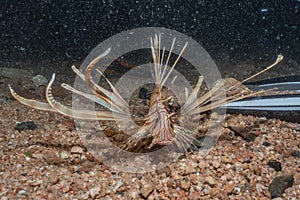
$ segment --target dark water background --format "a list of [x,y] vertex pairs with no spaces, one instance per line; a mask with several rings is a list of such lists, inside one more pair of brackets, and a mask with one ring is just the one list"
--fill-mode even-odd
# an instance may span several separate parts
[[134,28],[145,27],[163,27],[176,30],[190,36],[201,44],[210,54],[214,58],[218,60],[218,56],[226,55],[233,59],[237,60],[245,58],[258,59],[262,58],[275,60],[277,54],[281,53],[288,59],[292,59],[295,63],[300,63],[300,0],[268,0],[264,1],[256,0],[240,1],[232,0],[228,1],[218,0],[163,0],[157,1],[135,0],[120,1],[104,0],[63,0],[2,0],[0,11],[0,27],[1,31],[0,48],[0,65],[5,66],[15,66],[22,67],[24,63],[44,61],[54,64],[58,67],[65,61],[72,63],[81,62],[95,46],[105,39],[117,33]]

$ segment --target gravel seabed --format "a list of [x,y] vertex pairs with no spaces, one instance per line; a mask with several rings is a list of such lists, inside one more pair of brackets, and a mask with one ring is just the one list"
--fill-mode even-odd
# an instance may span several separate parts
[[[22,105],[10,97],[5,82],[1,85],[3,93],[0,99],[0,199],[136,199],[270,199],[271,195],[268,188],[273,179],[281,175],[290,175],[294,177],[293,186],[286,189],[281,197],[275,199],[299,199],[300,193],[300,160],[299,156],[300,146],[299,136],[300,132],[300,125],[279,120],[260,117],[236,115],[226,115],[223,132],[215,146],[206,156],[200,156],[198,152],[187,153],[166,167],[147,173],[137,173],[115,172],[94,157],[85,148],[75,129],[73,120],[55,113],[42,112]],[[15,129],[17,123],[31,121],[37,125],[37,129],[19,131]],[[280,162],[282,169],[277,171],[268,164],[271,162]],[[247,138],[251,136],[253,140]]]

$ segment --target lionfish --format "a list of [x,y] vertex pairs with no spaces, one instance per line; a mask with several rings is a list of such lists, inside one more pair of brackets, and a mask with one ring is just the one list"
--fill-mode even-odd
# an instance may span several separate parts
[[[134,133],[127,139],[126,144],[121,148],[126,149],[132,144],[134,140],[140,140],[143,138],[152,137],[151,144],[146,148],[150,149],[155,145],[168,145],[174,142],[177,146],[186,149],[187,145],[192,144],[195,139],[191,136],[189,131],[187,131],[177,123],[181,116],[190,115],[199,115],[228,103],[259,94],[260,92],[241,91],[241,93],[230,96],[226,96],[226,98],[218,98],[220,88],[224,86],[224,80],[217,81],[213,87],[203,95],[199,96],[199,91],[203,82],[204,76],[200,75],[197,83],[191,92],[185,91],[185,102],[180,108],[175,111],[168,108],[168,101],[173,97],[168,95],[168,90],[164,87],[172,72],[189,43],[185,43],[174,63],[169,67],[170,58],[175,44],[176,39],[174,38],[171,46],[167,55],[165,48],[161,49],[161,35],[156,35],[150,39],[153,62],[152,64],[153,68],[155,86],[150,97],[148,114],[144,116],[144,124]],[[90,62],[83,73],[74,66],[72,66],[72,70],[83,80],[92,92],[93,95],[78,90],[64,83],[61,86],[65,89],[82,96],[99,104],[106,108],[106,110],[97,111],[81,110],[75,110],[56,101],[52,95],[51,88],[55,78],[55,74],[53,74],[51,79],[46,88],[46,97],[47,103],[41,102],[35,100],[22,97],[15,92],[9,84],[9,88],[12,95],[16,100],[25,105],[40,110],[57,112],[68,117],[80,119],[107,121],[127,121],[130,117],[126,111],[129,107],[128,103],[122,97],[114,86],[104,75],[99,69],[95,69],[106,81],[112,90],[108,90],[96,84],[92,78],[91,74],[98,62],[109,54],[111,49],[110,48]],[[272,65],[242,81],[232,85],[231,87],[225,89],[224,93],[247,81],[268,70],[279,63],[283,59],[283,55],[278,55],[277,59]],[[164,63],[164,57],[166,57],[166,61]],[[212,98],[217,100],[212,102]],[[174,84],[174,79],[171,83]]]

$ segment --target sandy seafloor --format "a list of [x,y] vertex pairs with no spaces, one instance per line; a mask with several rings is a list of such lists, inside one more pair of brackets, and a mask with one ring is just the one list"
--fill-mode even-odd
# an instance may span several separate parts
[[[1,77],[0,88],[0,159],[0,199],[123,199],[270,199],[271,195],[268,189],[271,183],[275,178],[283,175],[294,179],[291,187],[287,188],[280,199],[299,199],[300,193],[300,128],[299,124],[277,119],[275,115],[270,118],[227,114],[223,130],[214,148],[205,156],[201,156],[198,151],[185,154],[164,168],[146,173],[115,172],[101,161],[96,159],[84,146],[75,129],[73,120],[58,114],[40,111],[24,106],[12,98],[8,90],[7,84],[11,84],[19,94],[29,98],[45,101],[44,92],[44,85],[38,88],[30,81],[30,77],[25,79],[17,79],[5,77]],[[239,80],[252,74],[257,70],[253,61],[248,60],[236,62],[216,60],[221,72],[224,77],[238,77]],[[75,77],[57,68],[57,79],[53,91],[57,100],[68,104],[72,103],[70,94],[60,89],[59,84],[65,82],[72,84]],[[287,60],[278,67],[264,74],[260,78],[276,77],[280,74],[296,75],[300,64]],[[48,67],[39,71],[35,67],[32,72],[29,65],[25,68],[31,76],[42,74],[49,78],[52,72]],[[27,130],[19,131],[15,129],[17,123],[32,121],[37,127],[33,130]],[[198,125],[199,132],[209,123],[205,114],[203,124]],[[274,61],[259,62],[259,66],[266,66]],[[284,181],[275,186],[275,190],[288,183]]]

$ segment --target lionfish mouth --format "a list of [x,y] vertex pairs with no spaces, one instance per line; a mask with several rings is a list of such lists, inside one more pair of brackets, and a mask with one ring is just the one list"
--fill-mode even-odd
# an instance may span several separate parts
[[[179,147],[185,150],[197,140],[191,135],[191,131],[187,130],[174,122],[184,116],[195,116],[221,106],[225,104],[262,93],[261,91],[257,92],[251,92],[246,89],[240,90],[240,93],[220,99],[220,91],[223,87],[226,79],[217,81],[215,85],[204,95],[199,96],[199,91],[204,79],[202,75],[198,77],[198,81],[191,93],[185,88],[185,101],[182,107],[176,111],[171,111],[167,107],[166,100],[174,97],[163,94],[162,90],[183,53],[187,47],[188,43],[184,45],[174,63],[168,68],[169,60],[176,41],[175,37],[167,55],[165,47],[161,48],[161,35],[156,35],[151,40],[151,50],[153,61],[154,79],[155,85],[154,90],[150,99],[150,106],[148,114],[145,117],[145,123],[137,131],[130,133],[130,137],[125,140],[122,148],[126,150],[133,148],[140,139],[152,137],[151,144],[147,147],[150,149],[156,145],[168,145],[174,143]],[[100,111],[79,110],[62,104],[56,101],[52,95],[52,85],[55,79],[55,74],[53,74],[51,79],[46,88],[46,98],[47,102],[41,102],[31,99],[27,99],[18,95],[9,84],[10,91],[13,97],[21,103],[25,105],[39,110],[56,112],[68,117],[80,119],[107,121],[117,121],[126,122],[131,120],[131,116],[128,112],[129,106],[111,82],[104,76],[103,72],[96,68],[95,66],[99,61],[110,53],[110,48],[103,53],[91,61],[86,68],[84,73],[80,71],[74,66],[71,67],[75,74],[83,80],[93,94],[90,94],[76,89],[67,84],[63,83],[61,86],[65,89],[74,93],[82,96],[106,108]],[[235,88],[240,84],[270,69],[281,61],[283,58],[280,54],[277,59],[272,65],[237,84],[232,85],[221,92],[223,94]],[[109,85],[111,89],[106,89],[96,84],[91,75],[93,70],[100,74],[106,81]],[[171,82],[174,84],[176,77]],[[177,120],[172,119],[177,118]]]

